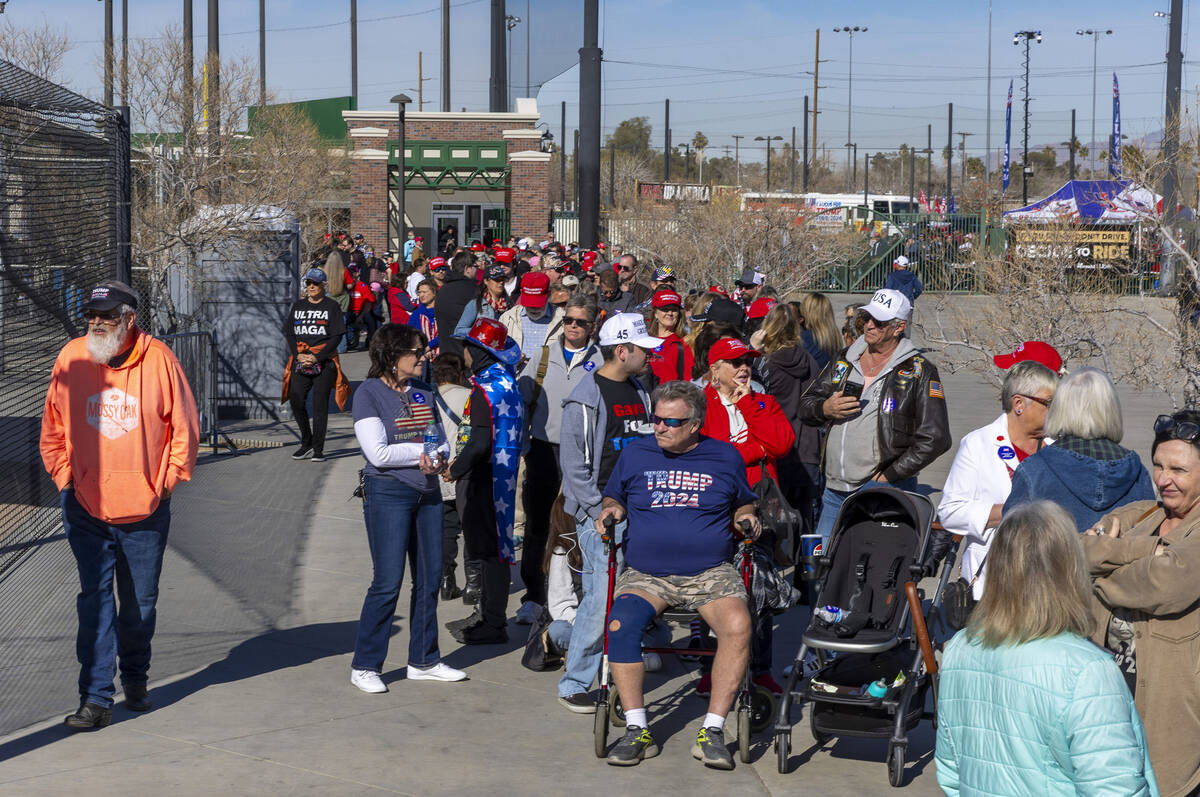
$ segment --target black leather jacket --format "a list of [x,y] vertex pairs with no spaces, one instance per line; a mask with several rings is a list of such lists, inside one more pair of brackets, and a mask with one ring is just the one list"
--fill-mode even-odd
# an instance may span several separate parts
[[[880,399],[881,407],[892,406],[891,411],[879,413],[878,444],[881,459],[878,469],[890,484],[914,476],[950,448],[952,443],[943,387],[936,367],[919,353],[915,353],[886,373]],[[837,423],[823,416],[822,403],[840,388],[843,381],[852,370],[847,359],[847,351],[843,350],[840,355],[827,366],[809,391],[799,402],[799,415],[806,424],[816,426]]]

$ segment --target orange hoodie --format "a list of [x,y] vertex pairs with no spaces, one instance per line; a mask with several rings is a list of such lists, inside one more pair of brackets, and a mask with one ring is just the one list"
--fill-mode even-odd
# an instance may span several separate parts
[[71,340],[62,348],[55,363],[44,409],[40,446],[44,464],[60,491],[73,481],[76,499],[90,515],[109,524],[124,524],[143,519],[155,511],[163,496],[191,477],[198,450],[198,410],[180,363],[165,343],[137,330],[132,352],[121,366],[114,368],[93,362],[88,353],[85,336]]

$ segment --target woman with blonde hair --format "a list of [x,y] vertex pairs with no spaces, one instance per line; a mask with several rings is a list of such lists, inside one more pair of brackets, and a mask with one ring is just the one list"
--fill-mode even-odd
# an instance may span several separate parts
[[801,334],[801,340],[820,368],[824,368],[843,350],[843,339],[835,319],[832,305],[829,299],[822,293],[808,293],[801,298],[801,318],[804,328]]
[[945,794],[1031,795],[1121,794],[1131,797],[1149,797],[1160,794],[1147,751],[1145,732],[1123,677],[1110,655],[1087,640],[1094,628],[1087,560],[1070,515],[1051,501],[1038,501],[1007,514],[995,533],[988,560],[989,577],[983,595],[966,628],[947,642],[941,666],[936,747],[937,779]]

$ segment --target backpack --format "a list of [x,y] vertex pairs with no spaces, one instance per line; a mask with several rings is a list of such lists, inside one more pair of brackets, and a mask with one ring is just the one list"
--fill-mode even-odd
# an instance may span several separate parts
[[564,656],[553,644],[549,638],[548,631],[552,619],[547,608],[543,606],[540,612],[530,627],[521,661],[523,666],[536,672],[555,670],[564,663]]

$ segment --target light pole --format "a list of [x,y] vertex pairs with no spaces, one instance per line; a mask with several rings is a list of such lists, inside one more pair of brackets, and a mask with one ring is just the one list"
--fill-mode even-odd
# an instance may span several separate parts
[[1082,36],[1091,36],[1093,40],[1093,80],[1092,103],[1091,138],[1089,149],[1089,179],[1095,179],[1094,169],[1095,165],[1096,133],[1096,108],[1098,40],[1101,35],[1113,35],[1113,30],[1087,29],[1077,29],[1076,34]]
[[771,141],[783,141],[783,136],[756,136],[754,141],[765,141],[767,146],[766,175],[766,192],[770,193],[770,172],[771,150]]
[[1041,43],[1042,35],[1040,31],[1025,30],[1015,32],[1013,39],[1014,46],[1019,45],[1023,39],[1025,45],[1024,62],[1024,110],[1023,133],[1023,157],[1022,161],[1023,175],[1023,184],[1022,189],[1023,205],[1028,205],[1028,181],[1032,171],[1028,163],[1029,109],[1029,84],[1030,44],[1031,40]]
[[507,78],[506,83],[511,93],[512,78],[511,73],[511,59],[512,55],[511,36],[512,31],[517,25],[521,23],[521,18],[513,15],[505,15],[505,25],[507,33],[507,63],[506,72]]
[[398,105],[398,135],[397,170],[397,208],[398,214],[397,225],[397,239],[399,247],[403,247],[406,238],[405,215],[405,106],[413,101],[408,95],[401,93],[392,97],[390,101]]
[[852,190],[851,179],[852,162],[851,157],[852,125],[852,79],[853,57],[853,37],[855,33],[868,31],[867,26],[842,26],[833,28],[834,32],[844,32],[848,34],[849,38],[848,81],[847,137],[846,138],[847,158],[846,175],[848,192]]

